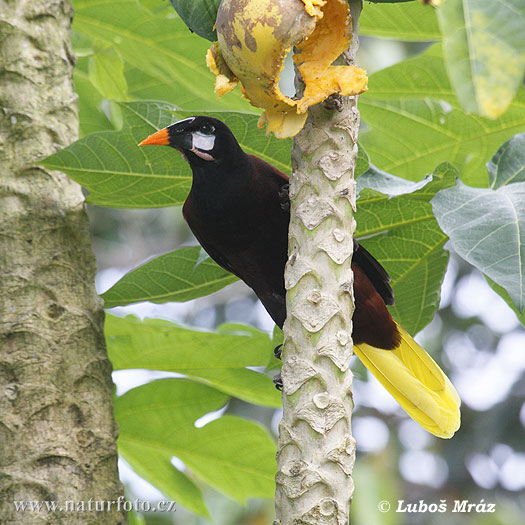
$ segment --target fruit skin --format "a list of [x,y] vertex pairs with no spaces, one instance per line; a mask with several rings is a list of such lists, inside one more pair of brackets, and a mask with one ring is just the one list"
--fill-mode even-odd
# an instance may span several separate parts
[[[216,75],[216,95],[221,96],[230,91],[241,81],[243,94],[253,105],[265,109],[258,126],[267,125],[267,133],[272,132],[279,138],[293,136],[303,127],[309,107],[324,100],[332,94],[338,93],[344,96],[356,95],[367,90],[367,79],[365,71],[354,66],[331,65],[349,45],[351,36],[351,23],[349,7],[346,0],[223,0],[218,11],[216,24],[218,40],[208,51],[207,64]],[[279,89],[279,81],[286,55],[295,46],[294,60],[305,85],[304,95],[300,99],[286,97]]]

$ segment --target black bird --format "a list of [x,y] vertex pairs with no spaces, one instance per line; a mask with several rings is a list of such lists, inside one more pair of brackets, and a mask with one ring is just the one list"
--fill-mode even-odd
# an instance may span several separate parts
[[[282,328],[286,317],[284,270],[287,259],[289,214],[288,176],[261,159],[243,151],[229,128],[217,118],[195,116],[177,122],[147,137],[139,145],[166,145],[178,150],[189,164],[193,173],[192,187],[183,207],[183,215],[198,241],[213,260],[237,276],[253,289],[276,324]],[[355,311],[353,318],[353,337],[355,353],[411,416],[427,430],[441,437],[451,437],[460,425],[459,398],[452,384],[433,360],[390,315],[387,306],[395,303],[388,274],[373,256],[354,240],[353,259]]]

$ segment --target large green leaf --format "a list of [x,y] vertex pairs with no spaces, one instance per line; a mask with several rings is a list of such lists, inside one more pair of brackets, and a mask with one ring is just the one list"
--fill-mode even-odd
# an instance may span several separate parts
[[[119,425],[119,435],[118,444],[119,452],[140,476],[152,483],[167,496],[195,513],[206,516],[208,515],[200,490],[188,476],[174,467],[170,461],[174,453],[165,446],[159,447],[152,444],[148,434],[144,435],[146,429],[154,428],[158,433],[159,439],[164,439],[165,435],[174,432],[181,432],[181,445],[185,445],[185,437],[195,421],[206,414],[220,409],[227,403],[229,396],[213,388],[183,379],[166,379],[152,382],[129,391],[115,400],[115,417]],[[144,404],[150,419],[144,421]]]
[[90,82],[87,74],[80,70],[75,69],[74,76],[75,90],[79,98],[79,133],[81,137],[100,131],[113,129],[112,124],[101,110],[102,97]]
[[496,190],[480,188],[471,188],[459,182],[457,186],[438,193],[433,201],[434,212],[441,227],[450,238],[454,249],[461,257],[479,269],[507,291],[519,311],[523,313],[525,306],[525,220],[525,183],[517,183],[501,187]]
[[170,301],[183,302],[210,294],[236,281],[237,277],[218,266],[214,261],[207,257],[202,260],[202,248],[196,247],[184,247],[177,250],[152,259],[141,266],[129,272],[111,288],[102,295],[106,308],[121,306],[143,301],[150,301],[156,303],[162,303]]
[[127,84],[124,75],[124,64],[119,54],[113,45],[95,45],[94,53],[89,59],[89,79],[93,85],[101,94],[105,98],[124,102],[127,98]]
[[458,98],[466,112],[475,113],[495,119],[505,112],[523,79],[525,67],[525,2],[521,0],[444,0],[438,11],[439,22],[443,35],[443,43],[448,73]]
[[195,428],[195,420],[222,407],[228,399],[225,395],[210,387],[182,379],[167,379],[152,382],[129,391],[115,400],[115,416],[119,425],[120,433],[118,443],[120,453],[144,478],[153,482],[168,496],[197,513],[207,515],[200,491],[186,474],[175,469],[169,462],[174,455],[184,462],[194,475],[209,483],[219,490],[241,502],[250,497],[271,497],[274,490],[275,458],[275,445],[266,431],[257,424],[231,416],[222,417],[207,424],[201,428]]
[[[241,98],[238,91],[219,99],[214,93],[214,75],[207,69],[205,59],[208,43],[195,35],[192,37],[184,23],[176,17],[167,17],[165,13],[154,14],[134,0],[118,0],[111,2],[101,2],[97,0],[76,0],[75,7],[74,30],[93,41],[101,41],[116,47],[125,63],[127,71],[136,70],[155,83],[160,83],[166,91],[176,95],[176,105],[192,109],[208,110],[231,109],[245,110],[249,108],[249,104]],[[133,85],[135,77],[130,78],[126,75],[131,95],[137,87]]]
[[[395,294],[396,304],[389,308],[392,314],[410,333],[415,334],[431,321],[439,303],[441,286],[448,262],[448,252],[442,249],[447,239],[434,218],[430,201],[439,190],[451,186],[458,174],[457,170],[448,163],[437,167],[432,177],[428,178],[424,185],[412,183],[412,188],[407,187],[407,181],[376,171],[370,175],[369,181],[373,183],[375,189],[361,189],[358,201],[358,210],[356,215],[357,227],[356,235],[362,244],[378,259],[388,272],[392,279],[391,283]],[[399,194],[390,198],[388,194]]]
[[507,304],[513,311],[518,319],[521,323],[521,324],[525,325],[525,313],[520,312],[516,307],[516,306],[505,289],[497,284],[485,275],[484,277],[489,285],[496,293],[500,295]]
[[410,180],[419,180],[445,159],[458,167],[463,181],[476,186],[487,186],[487,176],[484,165],[501,143],[525,128],[525,89],[521,88],[507,112],[496,121],[473,115],[465,115],[459,104],[447,79],[440,46],[436,44],[420,56],[402,62],[370,76],[369,91],[360,97],[359,104],[363,120],[372,128],[361,134],[360,139],[370,156],[373,163],[381,169]]
[[178,457],[202,479],[223,492],[243,503],[248,497],[273,498],[275,490],[275,479],[276,466],[275,462],[276,446],[265,429],[256,423],[233,416],[225,416],[209,423],[200,430],[184,450],[177,450]]
[[[177,205],[183,203],[189,191],[191,183],[191,170],[176,151],[168,147],[138,147],[138,142],[157,130],[189,115],[188,111],[183,113],[167,103],[151,101],[125,103],[121,104],[124,123],[121,131],[95,133],[80,140],[42,162],[46,167],[63,171],[90,191],[88,201],[94,204],[119,208],[148,208]],[[208,113],[224,121],[232,130],[245,152],[259,156],[283,171],[289,171],[291,140],[280,141],[272,137],[267,139],[257,127],[257,115],[229,112]]]
[[106,317],[105,330],[109,356],[115,369],[141,369],[160,370],[181,373],[210,385],[224,392],[249,402],[266,406],[279,407],[281,403],[279,394],[268,376],[249,369],[246,367],[265,367],[273,350],[272,341],[267,334],[246,326],[227,325],[218,332],[202,332],[183,327],[170,322],[157,319],[147,319],[141,321],[131,316],[120,318],[108,314]]
[[494,156],[488,166],[491,173],[491,188],[472,188],[460,183],[456,186],[439,192],[432,201],[434,212],[441,228],[450,238],[453,248],[460,256],[483,272],[487,277],[505,290],[519,312],[523,314],[525,307],[525,158],[523,147],[523,133],[506,142]]
[[74,73],[75,90],[78,95],[79,107],[79,131],[81,137],[95,132],[107,130],[114,130],[113,126],[102,110],[103,97],[93,85],[89,79],[88,72],[88,57],[78,57]]
[[489,175],[490,189],[496,189],[504,185],[517,182],[525,182],[525,133],[521,133],[514,136],[510,139],[502,146],[498,150],[491,160],[487,165]]
[[[130,418],[136,417],[132,412],[127,416],[120,416],[118,412],[120,407],[119,398],[115,403],[116,418],[120,427],[120,434],[118,440],[118,449],[120,456],[126,460],[137,474],[152,484],[171,500],[185,507],[192,512],[202,516],[209,517],[200,489],[189,476],[175,468],[171,462],[173,454],[169,446],[159,447],[157,443],[151,443],[148,439],[142,440],[140,433],[141,429],[136,426],[126,425]],[[140,424],[148,426],[150,422],[139,417]],[[165,425],[170,425],[175,432],[181,427],[173,425],[171,421]],[[170,399],[170,407],[176,406],[177,400]],[[122,432],[122,424],[128,427],[126,431]],[[139,396],[146,395],[150,392],[140,392]],[[195,400],[193,399],[188,402],[195,404]]]
[[59,169],[91,191],[88,201],[101,206],[124,207],[148,207],[165,206],[183,203],[190,188],[191,172],[177,153],[169,147],[145,148],[138,148],[138,142],[156,130],[177,120],[172,112],[173,107],[166,103],[129,103],[121,105],[124,121],[122,130],[96,133],[83,138],[45,160],[43,164],[51,169]]
[[169,0],[181,18],[186,24],[191,31],[204,38],[211,41],[217,41],[217,36],[214,27],[219,6],[221,0]]
[[360,175],[368,171],[370,166],[370,159],[364,147],[358,141],[358,152],[354,174],[356,178]]
[[380,5],[372,3],[365,4],[359,20],[360,28],[360,34],[409,41],[423,41],[440,40],[441,36],[434,8],[429,5],[424,5],[418,2],[411,2],[399,4],[386,3]]

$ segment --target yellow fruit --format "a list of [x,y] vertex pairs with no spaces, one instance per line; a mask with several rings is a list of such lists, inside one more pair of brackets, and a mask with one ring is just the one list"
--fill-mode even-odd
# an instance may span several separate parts
[[[218,43],[213,44],[207,55],[207,65],[216,76],[215,92],[219,97],[232,90],[241,81],[243,94],[253,105],[265,109],[259,121],[259,126],[267,125],[267,133],[272,132],[279,138],[293,136],[303,127],[309,107],[324,100],[332,94],[338,93],[344,96],[356,95],[367,90],[366,72],[356,66],[331,65],[349,45],[351,36],[351,20],[347,0],[222,0],[217,16]],[[297,48],[294,59],[305,86],[303,95],[300,99],[286,97],[280,90],[279,82],[286,55],[293,47]]]

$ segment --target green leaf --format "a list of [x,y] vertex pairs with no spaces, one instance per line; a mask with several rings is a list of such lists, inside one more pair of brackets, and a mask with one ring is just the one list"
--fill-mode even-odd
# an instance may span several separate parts
[[[440,229],[433,215],[430,201],[437,191],[452,185],[458,174],[457,170],[449,164],[445,163],[437,167],[432,177],[427,180],[423,187],[412,184],[413,188],[404,188],[412,192],[392,197],[371,189],[362,189],[358,201],[358,210],[356,216],[358,241],[377,258],[392,278],[391,284],[395,294],[396,304],[389,308],[393,316],[410,334],[415,334],[431,321],[439,304],[441,285],[446,270],[449,254],[443,248],[447,238]],[[399,180],[397,186],[391,177],[383,177],[379,174],[383,182],[383,191],[394,189],[394,193],[399,193],[399,189],[404,187],[406,181]]]
[[359,19],[360,27],[360,34],[379,37],[409,41],[423,41],[440,40],[441,36],[434,8],[428,5],[423,5],[418,2],[399,4],[385,4],[379,5],[372,3],[366,3]]
[[504,288],[500,286],[485,275],[484,276],[490,287],[499,295],[502,297],[507,304],[513,311],[516,315],[521,324],[525,325],[525,314],[519,312],[519,311],[507,292]]
[[163,13],[164,11],[171,10],[171,6],[169,4],[167,0],[139,0],[141,5],[149,10],[153,13]]
[[210,385],[224,392],[249,402],[266,406],[277,407],[281,405],[280,396],[269,377],[261,373],[256,372],[246,367],[265,367],[273,350],[273,346],[269,335],[249,327],[237,328],[234,333],[219,333],[195,331],[160,319],[146,319],[142,322],[131,316],[120,318],[106,314],[105,331],[109,357],[115,369],[141,369],[160,370],[181,373]]
[[457,166],[464,182],[478,186],[487,186],[488,182],[484,165],[500,145],[516,133],[523,131],[525,108],[525,89],[521,88],[507,112],[496,121],[473,115],[465,115],[451,88],[446,76],[440,45],[436,44],[420,56],[402,62],[370,76],[368,92],[360,97],[359,104],[362,117],[371,129],[361,134],[360,139],[375,165],[382,170],[410,180],[419,180],[445,159]]
[[358,153],[356,161],[356,165],[354,174],[355,178],[364,173],[369,169],[370,165],[370,160],[368,155],[364,147],[358,142]]
[[223,406],[227,398],[212,388],[182,379],[169,379],[155,381],[129,391],[115,401],[115,416],[120,428],[118,444],[120,454],[144,477],[152,481],[168,496],[202,515],[205,511],[199,489],[186,476],[169,465],[170,458],[176,456],[198,477],[241,503],[248,497],[272,497],[274,491],[275,459],[275,445],[266,431],[257,424],[232,416],[225,416],[211,422],[201,428],[195,428],[195,422],[198,418]]
[[453,247],[459,255],[485,273],[485,278],[494,291],[499,294],[514,311],[520,321],[524,324],[523,305],[523,279],[525,272],[525,264],[523,260],[525,254],[524,241],[522,231],[525,214],[523,203],[525,184],[525,133],[519,133],[503,144],[487,164],[490,182],[490,189],[480,189],[470,188],[461,184],[443,192],[438,193],[432,202],[436,216],[443,230],[449,234]]
[[[118,443],[119,453],[141,477],[152,483],[168,497],[192,511],[203,516],[208,515],[200,490],[187,475],[175,468],[170,461],[174,453],[165,446],[159,447],[151,443],[150,432],[154,428],[160,440],[165,441],[171,432],[178,432],[181,436],[181,443],[184,444],[186,435],[194,430],[194,422],[206,414],[222,408],[228,402],[228,396],[210,387],[182,379],[166,379],[152,382],[129,391],[115,400],[115,417],[119,425],[119,436]],[[145,420],[144,408],[146,408],[149,418]]]
[[487,164],[487,169],[489,174],[490,188],[495,189],[507,184],[519,182],[525,182],[525,133],[515,135],[502,146],[498,150],[491,160]]
[[103,97],[111,100],[124,101],[127,97],[127,84],[124,75],[124,64],[119,54],[113,45],[96,45],[94,53],[89,59],[89,79]]
[[188,2],[187,0],[169,0],[174,8],[191,31],[204,38],[211,41],[217,41],[217,36],[214,27],[218,9],[220,4],[220,0],[192,0]]
[[506,290],[519,312],[523,313],[525,306],[525,219],[525,181],[499,187],[498,189],[471,188],[459,182],[457,186],[441,191],[431,200],[434,212],[441,228],[450,238],[454,250],[464,259]]
[[121,306],[143,301],[150,301],[156,303],[162,303],[170,301],[183,302],[210,294],[236,281],[237,277],[221,268],[208,257],[199,262],[202,250],[199,246],[181,248],[175,251],[157,257],[124,275],[115,285],[102,295],[106,308]]
[[[122,427],[120,426],[120,435],[118,441],[119,454],[126,460],[137,474],[152,484],[170,499],[185,507],[192,512],[205,517],[209,516],[201,491],[189,477],[175,468],[171,463],[172,456],[168,447],[163,447],[162,451],[156,444],[150,445],[147,440],[141,441],[140,429],[134,428],[125,433],[122,432]],[[140,418],[141,422],[147,426],[151,423]],[[116,415],[117,422],[121,425],[119,416]],[[116,410],[118,406],[118,399],[115,405]],[[195,401],[189,399],[190,403]]]
[[[227,109],[249,110],[250,106],[247,101],[242,99],[238,90],[220,99],[214,93],[214,75],[208,70],[205,60],[208,44],[197,36],[192,37],[185,25],[180,19],[166,16],[164,12],[156,15],[133,0],[118,0],[111,2],[101,2],[97,0],[76,0],[75,7],[74,29],[83,36],[95,41],[101,41],[115,46],[126,65],[126,75],[130,96],[137,90],[135,82],[160,84],[166,93],[160,100],[167,100],[168,94],[176,98],[176,105],[192,109],[209,110]],[[139,75],[133,75],[129,78],[129,71],[136,71]],[[147,98],[154,96],[151,92]]]
[[491,118],[497,118],[506,111],[523,79],[525,64],[525,3],[521,0],[444,0],[438,11],[438,17],[443,37],[443,45],[449,77],[464,110]]
[[89,58],[86,56],[79,56],[74,71],[74,76],[75,90],[78,95],[79,113],[79,131],[81,137],[95,132],[114,129],[113,125],[102,110],[103,98],[99,92],[93,85],[89,79],[88,72],[88,66]]
[[103,99],[99,92],[94,87],[89,80],[88,75],[79,69],[75,67],[74,76],[75,90],[78,95],[79,105],[79,133],[81,137],[100,131],[113,129],[112,124],[101,109]]
[[206,424],[193,438],[184,451],[178,449],[177,454],[200,478],[243,504],[248,497],[266,498],[271,499],[274,495],[276,466],[275,462],[276,446],[265,429],[258,424],[233,416],[225,416]]
[[[191,169],[176,151],[168,147],[138,147],[138,142],[157,130],[189,115],[186,111],[182,112],[167,103],[148,101],[121,104],[124,123],[121,131],[95,133],[87,136],[44,160],[42,164],[49,168],[63,171],[90,191],[88,201],[94,204],[119,208],[147,208],[178,205],[185,201],[191,185]],[[291,140],[268,139],[257,127],[257,115],[229,112],[206,113],[220,119],[228,125],[246,153],[257,155],[285,172],[289,171]]]
[[165,127],[177,119],[173,117],[172,106],[164,103],[128,103],[121,105],[124,121],[122,130],[96,133],[83,138],[44,160],[43,164],[51,169],[58,169],[63,171],[90,191],[88,201],[94,204],[119,208],[134,207],[154,207],[180,204],[185,200],[191,184],[191,172],[177,153],[169,147],[139,148],[137,143],[157,129]]
[[429,176],[416,183],[411,181],[397,177],[384,171],[380,170],[371,163],[366,171],[356,179],[356,186],[358,195],[363,190],[367,188],[392,196],[411,193],[421,188],[429,182]]

